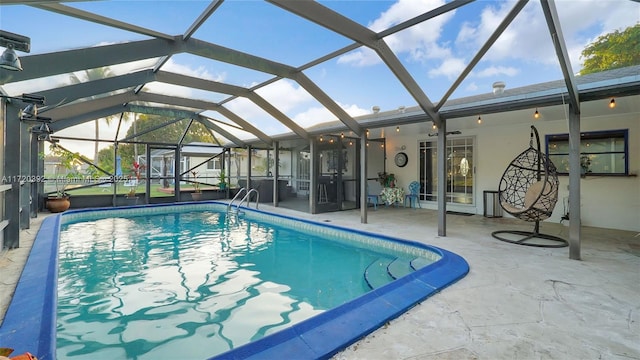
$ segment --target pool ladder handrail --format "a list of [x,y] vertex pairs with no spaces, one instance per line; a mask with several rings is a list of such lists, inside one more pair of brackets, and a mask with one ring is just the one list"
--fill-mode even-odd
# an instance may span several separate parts
[[256,195],[256,209],[258,209],[259,203],[259,193],[256,189],[252,188],[248,190],[245,188],[241,188],[228,205],[227,210],[227,214],[231,209],[233,204],[238,197],[244,192],[246,193],[245,195],[236,206],[236,210],[235,213],[238,213],[239,209],[242,204],[246,202],[248,208],[250,205],[250,195],[253,193],[257,194]]

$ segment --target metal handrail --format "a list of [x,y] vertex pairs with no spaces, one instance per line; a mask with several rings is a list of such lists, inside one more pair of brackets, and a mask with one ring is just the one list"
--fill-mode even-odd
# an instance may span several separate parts
[[243,187],[243,188],[240,189],[229,203],[227,207],[227,214],[230,210],[232,205],[237,198],[241,195],[243,191],[248,193],[247,189]]
[[246,200],[247,204],[247,207],[249,207],[250,203],[250,195],[253,193],[257,194],[256,195],[256,209],[258,209],[259,203],[259,193],[255,188],[254,190],[253,188],[248,190],[246,195],[245,195],[237,206],[238,211],[240,207]]

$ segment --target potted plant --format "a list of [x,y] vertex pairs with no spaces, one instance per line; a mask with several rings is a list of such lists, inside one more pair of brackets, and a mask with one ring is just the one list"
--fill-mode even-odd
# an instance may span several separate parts
[[202,199],[202,191],[200,187],[200,184],[197,179],[197,175],[198,175],[197,171],[191,171],[192,174],[194,179],[193,182],[193,186],[194,190],[191,194],[192,198],[194,201],[198,201]]
[[385,172],[378,172],[378,182],[385,188],[391,188],[395,187],[395,178],[394,174],[389,174]]
[[139,163],[134,161],[131,171],[131,174],[129,178],[129,184],[130,188],[125,197],[130,202],[137,204],[138,198],[136,194],[138,185],[139,185],[141,177],[141,172],[143,168]]
[[220,189],[221,190],[225,190],[227,185],[226,180],[225,170],[223,169],[222,169],[219,174],[218,179],[219,177],[219,181],[218,185]]
[[79,179],[79,173],[77,169],[81,164],[79,153],[72,153],[60,147],[53,143],[50,148],[52,154],[58,157],[59,162],[55,167],[55,179],[54,179],[56,190],[55,192],[48,195],[46,202],[46,207],[52,212],[56,213],[66,211],[70,206],[70,198],[66,190],[69,184]]

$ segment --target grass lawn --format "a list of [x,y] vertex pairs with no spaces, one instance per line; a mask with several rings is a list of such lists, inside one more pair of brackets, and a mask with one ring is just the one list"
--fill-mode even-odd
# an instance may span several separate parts
[[[113,192],[113,186],[104,187],[106,186],[94,186],[75,190],[70,188],[66,190],[70,195],[111,195]],[[150,197],[172,197],[173,194],[161,191],[160,190],[161,186],[158,184],[152,184]],[[124,195],[128,193],[131,188],[120,184],[117,184],[117,195]],[[136,189],[136,194],[140,195],[145,193],[145,188],[141,183]],[[181,185],[181,190],[192,190],[194,186],[188,185]]]

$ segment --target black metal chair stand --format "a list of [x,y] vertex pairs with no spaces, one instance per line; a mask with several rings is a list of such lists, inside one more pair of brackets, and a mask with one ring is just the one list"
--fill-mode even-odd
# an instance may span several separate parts
[[[559,182],[555,166],[541,150],[539,136],[536,128],[531,125],[530,142],[529,147],[515,158],[506,169],[500,181],[499,190],[500,206],[508,213],[519,219],[530,222],[536,222],[533,231],[508,230],[493,231],[492,236],[499,240],[521,245],[540,247],[568,247],[568,242],[564,239],[553,235],[543,234],[539,232],[540,221],[544,220],[550,217],[557,201]],[[533,147],[535,138],[537,147]]]

